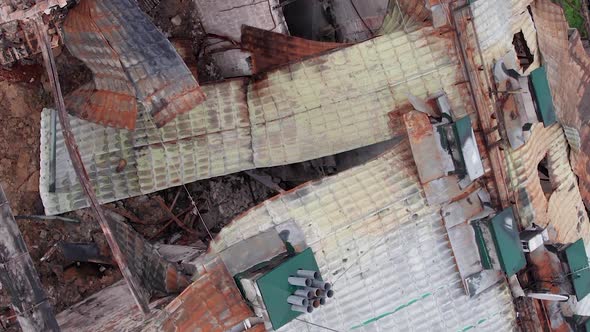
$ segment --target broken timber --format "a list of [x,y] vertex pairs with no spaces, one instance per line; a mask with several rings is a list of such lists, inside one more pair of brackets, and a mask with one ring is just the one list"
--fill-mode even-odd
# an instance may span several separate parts
[[19,230],[2,187],[0,186],[0,276],[3,287],[7,290],[13,304],[13,308],[17,315],[17,319],[24,332],[49,331],[60,331],[52,306],[48,300],[28,251],[22,235]]
[[141,287],[140,281],[130,270],[125,257],[120,247],[115,238],[106,216],[105,216],[91,184],[83,163],[69,123],[67,114],[56,67],[48,36],[46,32],[47,28],[42,21],[42,17],[38,16],[35,20],[36,31],[41,47],[43,57],[52,89],[60,123],[63,133],[65,143],[75,172],[95,214],[110,247],[113,252],[113,256],[137,304],[144,314],[150,313],[149,304],[149,296],[147,291]]

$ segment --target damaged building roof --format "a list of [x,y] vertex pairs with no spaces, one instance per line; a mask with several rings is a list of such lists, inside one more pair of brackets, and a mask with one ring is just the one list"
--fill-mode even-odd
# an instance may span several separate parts
[[65,44],[72,54],[84,62],[93,73],[93,81],[79,88],[66,97],[65,101],[68,111],[83,119],[109,126],[134,130],[139,104],[145,109],[145,115],[160,128],[178,115],[185,113],[201,103],[205,97],[195,78],[169,41],[140,9],[137,3],[131,0],[110,1],[83,0],[70,11],[64,23]]
[[332,280],[336,299],[324,308],[288,324],[280,331],[298,331],[307,329],[307,322],[340,331],[354,329],[365,331],[412,330],[460,330],[474,328],[489,330],[512,330],[516,321],[510,292],[503,281],[473,299],[465,294],[441,218],[439,205],[428,205],[413,162],[408,140],[404,140],[377,159],[337,175],[304,185],[267,201],[243,214],[222,230],[210,247],[213,253],[222,252],[233,245],[267,231],[284,229],[285,224],[294,223],[301,233],[301,238],[292,230],[287,240],[295,246],[309,246],[314,252],[321,273]]
[[[264,11],[255,21],[274,22],[269,31],[283,27],[274,17],[279,5],[270,2],[226,6],[227,2],[196,0],[205,28],[211,31],[227,22],[227,31],[213,32],[242,38],[242,47],[251,52],[253,77],[234,78],[201,86],[206,98],[186,102],[187,109],[154,124],[152,108],[129,110],[123,117],[100,121],[116,121],[136,130],[112,128],[73,117],[69,119],[87,171],[101,203],[149,193],[190,182],[249,169],[289,164],[347,151],[399,137],[393,147],[375,159],[354,168],[286,191],[241,214],[212,239],[208,253],[191,262],[198,268],[192,283],[173,301],[143,321],[135,321],[136,312],[128,305],[98,323],[103,329],[131,327],[152,331],[227,330],[257,314],[267,319],[270,311],[249,301],[243,280],[275,263],[274,258],[312,251],[323,280],[331,280],[336,296],[323,308],[278,327],[268,320],[253,329],[291,331],[313,328],[374,331],[407,330],[516,330],[520,313],[513,302],[523,280],[527,296],[538,288],[529,278],[570,274],[557,259],[537,260],[550,252],[526,253],[519,230],[549,230],[540,242],[567,245],[580,240],[590,249],[590,226],[583,199],[588,200],[588,118],[585,113],[588,59],[577,33],[568,34],[562,10],[545,0],[479,0],[459,8],[454,4],[390,1],[381,28],[382,35],[354,45],[307,41],[250,27],[236,30],[237,17]],[[100,24],[113,25],[95,18],[97,30],[83,25],[95,11],[111,13],[118,21],[126,17],[118,14],[129,2],[83,0],[65,27],[80,55],[95,71],[94,87],[116,81],[132,107],[134,97],[146,97],[129,77],[129,49],[106,48]],[[68,154],[60,125],[52,125],[53,111],[45,109],[42,116],[40,190],[47,215],[86,207],[88,203]],[[133,237],[132,228],[113,223],[118,239],[149,255],[125,252],[142,258],[129,264],[149,290],[167,293],[183,288],[188,282],[179,267],[161,258],[149,243]],[[540,91],[528,91],[530,73],[547,70],[549,84],[560,123],[549,124],[526,112],[526,105],[533,105]],[[92,301],[105,302],[104,293],[67,311],[59,319],[70,329],[90,329]],[[543,301],[546,324],[553,326],[565,326],[559,303]],[[497,253],[486,244],[486,224],[491,218]],[[590,313],[590,299],[577,302],[569,298],[577,313]],[[109,51],[96,63],[82,47]],[[237,69],[245,59],[241,49],[237,58],[230,59]],[[545,167],[548,180],[540,180]],[[570,166],[567,143],[572,147]],[[361,20],[371,35],[372,27]],[[357,34],[357,27],[346,33]],[[109,77],[101,76],[106,67]],[[163,49],[170,51],[167,40]]]
[[[318,158],[384,141],[402,133],[399,128],[391,128],[388,113],[409,106],[407,93],[422,97],[445,90],[456,114],[468,114],[471,110],[468,92],[458,58],[448,50],[453,41],[448,34],[439,35],[430,27],[405,34],[403,30],[275,69],[256,79],[236,79],[205,85],[206,102],[179,116],[162,128],[156,129],[147,116],[140,112],[135,131],[107,128],[74,118],[70,119],[82,156],[101,202],[108,202],[158,190],[197,180],[254,168],[288,164]],[[78,184],[63,143],[61,132],[57,129],[55,192],[50,192],[51,131],[49,111],[42,120],[41,193],[47,214],[61,213],[86,206],[85,198]],[[126,167],[120,173],[114,172],[121,159],[126,160]]]
[[578,177],[580,189],[586,206],[590,208],[590,160],[590,113],[588,109],[590,102],[590,92],[588,88],[590,81],[590,58],[583,46],[579,32],[568,33],[568,26],[565,20],[562,7],[548,2],[541,2],[533,8],[533,13],[538,24],[539,34],[539,43],[542,48],[542,53],[547,66],[547,74],[553,97],[556,113],[563,127],[571,149],[571,161],[574,172]]

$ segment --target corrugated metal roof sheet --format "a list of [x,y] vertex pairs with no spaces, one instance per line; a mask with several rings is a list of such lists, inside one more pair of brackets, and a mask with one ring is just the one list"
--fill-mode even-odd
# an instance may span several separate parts
[[[179,331],[200,331],[223,332],[229,331],[233,326],[254,315],[253,314],[241,295],[233,279],[219,258],[215,258],[211,261],[206,263],[199,272],[199,277],[168,305],[163,310],[161,314],[148,325],[143,327],[142,331],[164,331],[168,332]],[[265,331],[263,323],[252,328],[252,332],[260,332]]]
[[568,39],[568,27],[562,7],[549,1],[537,0],[532,8],[539,31],[539,41],[547,68],[547,73],[558,118],[565,127],[572,151],[571,162],[575,172],[580,181],[580,189],[586,206],[590,207],[590,159],[590,102],[590,58],[582,45],[579,33],[575,33]]
[[[423,98],[444,89],[455,112],[463,114],[471,111],[470,97],[464,81],[457,57],[449,51],[452,40],[446,35],[441,36],[430,27],[407,34],[400,32],[384,36],[274,70],[250,84],[243,78],[202,86],[208,98],[203,104],[180,116],[162,128],[156,129],[145,115],[139,113],[135,131],[107,128],[78,119],[70,119],[82,156],[100,201],[107,202],[155,191],[188,182],[252,168],[288,164],[335,154],[387,140],[400,133],[391,128],[389,113],[409,107],[406,92]],[[41,194],[48,215],[85,207],[86,201],[73,171],[58,127],[56,193],[48,192],[50,131],[49,116],[45,114],[42,121]],[[115,171],[120,159],[125,159],[128,164],[120,174]]]
[[[403,140],[399,145],[377,159],[337,175],[304,185],[292,191],[269,200],[247,212],[225,227],[212,243],[212,250],[217,251],[288,221],[295,222],[302,230],[306,243],[313,249],[321,273],[333,280],[334,298],[328,305],[301,318],[315,324],[342,331],[353,328],[363,331],[384,331],[401,330],[405,331],[446,330],[454,331],[475,328],[486,330],[506,331],[515,329],[515,315],[510,293],[504,282],[473,298],[465,295],[461,279],[454,261],[440,213],[440,206],[429,207],[424,197],[407,139]],[[278,331],[300,331],[308,329],[305,322],[294,321]]]
[[248,86],[248,102],[252,129],[254,157],[257,166],[265,167],[308,160],[311,155],[325,156],[383,141],[391,137],[387,113],[409,105],[407,93],[423,98],[444,89],[448,96],[453,109],[460,113],[471,108],[466,86],[455,84],[464,80],[458,61],[452,50],[452,40],[446,35],[441,36],[431,28],[424,28],[410,33],[398,32],[372,39],[362,43],[274,70]]
[[84,62],[93,72],[93,82],[78,89],[66,97],[66,106],[70,112],[90,121],[120,128],[134,129],[137,112],[136,97],[147,110],[159,128],[178,115],[189,111],[204,100],[205,96],[192,74],[170,43],[141,10],[135,1],[127,0],[84,0],[71,10],[64,24],[65,44],[73,54]]
[[242,26],[241,47],[251,53],[252,69],[253,74],[257,74],[282,65],[285,65],[291,62],[300,61],[307,57],[319,54],[329,50],[341,47],[348,46],[348,44],[325,42],[320,42],[291,36],[266,30],[244,25]]
[[537,42],[536,27],[526,7],[533,1],[531,0],[479,0],[472,2],[471,7],[474,15],[473,19],[481,47],[482,54],[487,65],[491,65],[494,60],[499,60],[507,53],[514,48],[512,42],[515,34],[522,31],[526,41],[527,45],[534,57],[534,61],[524,73],[527,74],[538,67],[540,64],[540,55]]
[[[511,177],[511,186],[516,195],[518,211],[522,223],[527,227],[533,223],[545,227],[552,226],[556,232],[557,240],[561,243],[568,243],[576,241],[580,237],[584,238],[585,243],[590,243],[590,224],[578,187],[577,179],[569,164],[567,144],[562,128],[557,124],[544,128],[542,124],[536,124],[528,141],[518,149],[509,151],[507,155],[509,173]],[[540,183],[537,166],[545,157],[547,158],[551,184],[553,191],[551,195],[547,200]]]
[[[245,169],[253,168],[249,123],[245,98],[245,79],[236,79],[202,87],[210,98],[187,114],[182,114],[162,128],[156,129],[153,123],[141,113],[135,131],[105,127],[70,116],[70,122],[85,165],[99,199],[103,203],[147,193],[203,178],[218,176]],[[49,110],[42,113],[41,146],[42,153],[40,191],[47,213],[54,214],[87,206],[86,198],[79,183],[66,150],[59,124],[57,125],[56,160],[56,191],[52,193],[48,191],[51,134]],[[116,169],[121,159],[126,160],[126,167],[119,173]]]

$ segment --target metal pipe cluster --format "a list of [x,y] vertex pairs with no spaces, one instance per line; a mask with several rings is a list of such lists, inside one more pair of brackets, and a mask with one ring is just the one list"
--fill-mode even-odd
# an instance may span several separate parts
[[291,310],[304,313],[312,313],[314,309],[322,305],[326,304],[326,299],[333,297],[334,293],[331,283],[320,280],[320,274],[316,271],[298,269],[296,276],[292,276],[288,278],[289,284],[299,287],[292,295],[287,298],[287,302],[291,305]]

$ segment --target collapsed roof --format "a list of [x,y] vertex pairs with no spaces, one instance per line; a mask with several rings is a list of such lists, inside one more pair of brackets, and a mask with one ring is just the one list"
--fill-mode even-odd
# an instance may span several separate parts
[[68,111],[83,119],[100,124],[132,130],[135,128],[138,109],[141,107],[148,120],[160,128],[178,115],[185,113],[201,103],[205,96],[192,74],[172,45],[141,10],[136,2],[131,0],[111,1],[83,0],[70,11],[64,23],[64,32],[65,44],[72,54],[84,62],[93,73],[93,81],[82,86],[67,96],[65,100]]
[[[111,128],[70,117],[82,158],[102,203],[152,192],[201,179],[259,167],[282,165],[339,153],[407,134],[395,147],[377,159],[340,174],[305,185],[271,199],[243,214],[222,230],[203,259],[213,263],[210,272],[205,266],[196,282],[149,322],[148,329],[176,330],[210,323],[213,330],[223,330],[261,310],[248,308],[231,279],[237,269],[227,258],[235,247],[268,232],[283,236],[299,250],[312,248],[322,274],[333,279],[339,300],[321,311],[292,322],[281,330],[297,330],[310,323],[335,329],[388,330],[404,326],[407,330],[428,328],[465,330],[475,328],[499,330],[516,329],[516,315],[505,277],[496,274],[484,281],[472,240],[471,220],[493,206],[505,208],[512,201],[519,228],[537,225],[551,230],[551,241],[570,244],[581,238],[587,246],[590,242],[590,227],[582,199],[588,200],[586,136],[590,132],[584,110],[588,59],[575,32],[569,36],[561,9],[545,0],[525,1],[480,0],[468,5],[468,15],[452,5],[443,8],[411,2],[391,1],[381,31],[385,35],[354,45],[312,42],[246,27],[241,32],[243,46],[251,51],[256,77],[226,80],[202,86],[208,99],[159,128],[151,120],[150,109],[136,111],[135,117],[125,116],[127,123],[136,123],[135,131]],[[42,122],[41,194],[48,215],[88,206],[71,164],[59,126],[52,126],[52,111],[44,110]],[[510,77],[491,84],[489,74],[498,62],[510,66],[519,80],[545,65],[558,117],[565,127],[527,118],[528,129],[503,127],[516,117],[526,117],[515,100],[532,99],[527,87],[521,97],[508,96]],[[419,148],[436,140],[434,118],[464,120],[476,161],[481,162],[481,172],[470,178],[451,172],[436,157],[440,150]],[[448,99],[448,114],[426,114],[411,110],[432,111],[431,103],[443,95]],[[537,174],[538,165],[545,158],[552,194],[547,196]],[[88,323],[86,316],[73,318],[74,309],[62,317],[78,330]],[[499,140],[507,136],[506,130],[521,140],[517,148]],[[572,148],[573,170],[568,166],[566,138]],[[200,301],[203,291],[211,289],[214,300]],[[587,312],[589,300],[577,304],[578,313]],[[563,323],[553,310],[550,319],[557,325]],[[451,22],[463,33],[453,33]],[[507,150],[501,154],[497,148],[501,143]],[[104,4],[86,2],[98,8]],[[475,272],[480,279],[469,279]]]
[[[101,202],[108,202],[147,193],[198,180],[249,169],[287,164],[318,158],[384,141],[401,134],[401,126],[390,127],[389,113],[409,107],[408,93],[424,98],[444,90],[456,114],[467,114],[471,112],[470,99],[458,58],[447,50],[453,46],[449,33],[439,35],[430,26],[410,33],[400,31],[271,70],[259,78],[227,80],[202,86],[208,100],[158,130],[143,111],[138,113],[137,125],[134,131],[104,127],[76,118],[70,120],[82,156]],[[45,111],[42,119],[41,194],[47,214],[61,213],[88,206],[72,167],[58,125],[54,130],[50,125],[50,111]],[[120,172],[115,171],[121,159],[126,160],[126,167]],[[55,170],[50,170],[52,151],[56,151]],[[55,192],[49,192],[49,185],[55,182]],[[55,147],[51,138],[56,133]]]

